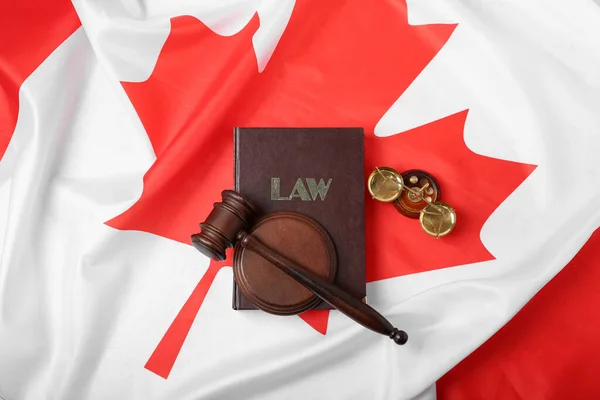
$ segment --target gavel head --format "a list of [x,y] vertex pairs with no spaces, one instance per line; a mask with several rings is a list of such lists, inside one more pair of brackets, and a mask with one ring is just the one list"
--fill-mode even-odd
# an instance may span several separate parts
[[215,203],[213,209],[208,216],[205,221],[200,224],[201,232],[191,236],[191,241],[194,247],[203,254],[215,260],[221,261],[225,259],[225,250],[229,247],[234,247],[238,234],[248,228],[251,220],[256,212],[256,208],[246,197],[232,190],[226,190],[221,193],[223,201]]

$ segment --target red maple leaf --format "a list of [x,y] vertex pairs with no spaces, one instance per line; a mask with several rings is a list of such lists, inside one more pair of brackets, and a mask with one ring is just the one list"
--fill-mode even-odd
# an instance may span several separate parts
[[[228,37],[219,36],[193,17],[172,18],[171,31],[150,78],[143,83],[122,83],[147,132],[156,154],[157,160],[144,176],[143,195],[131,208],[107,223],[115,228],[145,231],[188,244],[190,236],[219,199],[221,190],[233,187],[233,127],[238,126],[363,126],[366,134],[366,175],[376,165],[388,165],[402,170],[416,167],[428,170],[440,179],[445,199],[458,209],[459,227],[450,239],[436,242],[421,232],[417,222],[399,216],[392,206],[369,201],[367,205],[367,268],[369,281],[483,260],[491,257],[479,240],[480,227],[492,211],[530,172],[531,168],[475,155],[465,147],[462,137],[465,112],[389,138],[375,138],[373,131],[377,122],[447,41],[456,25],[409,26],[404,2],[366,7],[358,1],[297,2],[284,33],[265,70],[259,74],[251,40],[260,23],[256,15],[239,34]],[[145,367],[163,377],[167,377],[215,275],[225,263],[211,263],[208,270],[149,359]],[[301,316],[321,333],[326,331],[329,311],[312,311]],[[438,255],[422,254],[433,243],[439,247]],[[485,194],[471,201],[468,194],[474,191]],[[496,178],[502,167],[502,181]]]

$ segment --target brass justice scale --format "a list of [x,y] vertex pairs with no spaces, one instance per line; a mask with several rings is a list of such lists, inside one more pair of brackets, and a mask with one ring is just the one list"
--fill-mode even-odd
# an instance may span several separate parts
[[456,224],[456,211],[449,205],[438,200],[441,194],[439,185],[433,176],[423,170],[410,170],[401,174],[389,167],[376,167],[368,178],[367,187],[373,199],[383,202],[393,202],[394,206],[401,214],[410,218],[418,218],[422,229],[428,234],[437,238],[447,235],[453,230]]

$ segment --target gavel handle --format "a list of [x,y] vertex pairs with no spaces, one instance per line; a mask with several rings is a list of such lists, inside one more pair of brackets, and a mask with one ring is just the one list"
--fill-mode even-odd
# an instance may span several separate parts
[[390,337],[396,344],[403,345],[408,339],[408,335],[403,331],[396,328],[383,316],[371,307],[343,290],[289,259],[264,244],[254,236],[245,232],[241,232],[238,239],[241,246],[258,254],[273,264],[288,275],[310,290],[323,300],[347,316],[363,326],[376,332]]

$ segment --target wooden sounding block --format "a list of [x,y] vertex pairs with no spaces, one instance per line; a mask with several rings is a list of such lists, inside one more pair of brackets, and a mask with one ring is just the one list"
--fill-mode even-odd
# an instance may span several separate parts
[[[313,220],[301,214],[292,212],[279,212],[270,214],[258,222],[249,233],[267,246],[274,249],[318,276],[332,283],[335,277],[337,266],[335,247],[326,231]],[[238,242],[234,255],[234,276],[241,290],[258,308],[273,314],[284,315],[298,314],[313,308],[321,300],[315,294],[282,271],[277,269],[263,257],[243,247]]]

